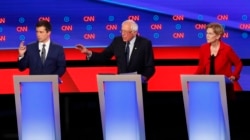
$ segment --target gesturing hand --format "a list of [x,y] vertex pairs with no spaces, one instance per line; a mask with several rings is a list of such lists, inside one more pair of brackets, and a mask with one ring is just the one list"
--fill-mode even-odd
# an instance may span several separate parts
[[80,51],[80,52],[88,55],[92,54],[93,53],[81,44],[77,44],[75,47],[76,49]]
[[20,42],[18,50],[19,52],[19,57],[23,57],[25,52],[26,52],[26,46],[24,45],[24,41],[23,41],[21,42]]

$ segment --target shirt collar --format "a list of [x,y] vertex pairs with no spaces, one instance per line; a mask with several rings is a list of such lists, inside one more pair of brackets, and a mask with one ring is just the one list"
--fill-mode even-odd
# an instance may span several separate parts
[[130,45],[135,43],[136,37],[132,38],[129,42],[130,42]]
[[48,41],[44,43],[45,42],[39,42],[39,48],[41,46],[42,48],[43,44],[47,45],[44,47],[48,48],[50,44],[50,40],[48,40]]

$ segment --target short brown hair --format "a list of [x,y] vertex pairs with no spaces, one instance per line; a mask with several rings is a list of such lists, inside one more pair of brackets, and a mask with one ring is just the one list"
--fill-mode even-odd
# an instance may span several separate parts
[[41,26],[45,27],[46,31],[48,32],[52,30],[52,27],[49,21],[45,20],[39,20],[36,25],[36,27],[41,27]]

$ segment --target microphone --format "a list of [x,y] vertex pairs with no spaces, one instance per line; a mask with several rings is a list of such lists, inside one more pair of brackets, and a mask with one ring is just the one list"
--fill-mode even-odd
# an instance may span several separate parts
[[[38,50],[38,51],[40,55],[40,56],[42,56],[44,52],[42,50]],[[40,54],[40,53],[41,53],[42,54]]]

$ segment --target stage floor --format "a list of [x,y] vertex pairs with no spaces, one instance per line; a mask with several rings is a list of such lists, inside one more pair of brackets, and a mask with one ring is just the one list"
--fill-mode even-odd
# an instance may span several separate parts
[[[145,107],[145,116],[146,134],[147,140],[165,140],[169,139],[174,140],[188,140],[185,116],[183,101],[181,92],[160,92],[156,93],[149,93],[146,98]],[[103,140],[102,132],[100,111],[99,107],[98,94],[96,93],[82,94],[77,93],[73,94],[61,94],[60,97],[62,136],[62,140]],[[237,92],[235,100],[228,101],[231,140],[243,140],[250,139],[250,92]],[[0,140],[18,140],[17,129],[14,95],[1,95],[0,100]]]

